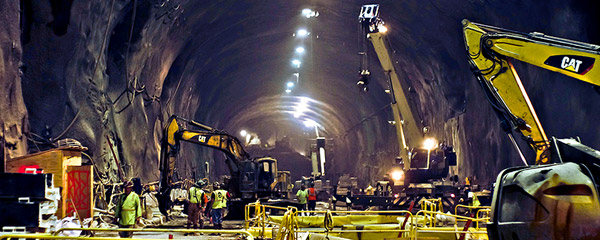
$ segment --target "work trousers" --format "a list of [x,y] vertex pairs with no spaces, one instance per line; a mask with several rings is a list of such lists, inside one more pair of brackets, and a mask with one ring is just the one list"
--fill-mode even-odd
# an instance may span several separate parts
[[193,228],[191,227],[198,228],[203,228],[203,222],[200,203],[192,203],[190,202],[188,206],[188,228]]
[[[119,231],[119,234],[120,238],[132,238],[133,234],[133,232],[125,231]],[[133,228],[134,225],[123,225],[119,224],[119,228]]]
[[220,225],[223,221],[223,209],[221,208],[217,209],[212,209],[211,211],[212,221],[215,226]]
[[[305,203],[303,204],[299,204],[299,210],[302,211],[306,211],[307,209],[307,204]],[[302,213],[299,215],[303,216],[307,216],[309,214],[305,213]]]
[[311,211],[315,211],[316,205],[316,200],[308,200],[308,210]]

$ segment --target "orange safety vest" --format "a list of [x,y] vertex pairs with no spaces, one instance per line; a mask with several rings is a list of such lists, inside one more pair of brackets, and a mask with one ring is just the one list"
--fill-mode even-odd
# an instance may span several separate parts
[[308,193],[308,200],[315,200],[315,201],[317,200],[317,196],[314,188],[310,187],[312,188],[307,189],[309,190]]

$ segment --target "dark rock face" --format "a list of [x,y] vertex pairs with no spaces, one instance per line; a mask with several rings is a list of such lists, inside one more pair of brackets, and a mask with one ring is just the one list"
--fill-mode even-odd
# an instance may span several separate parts
[[[27,153],[26,140],[26,136],[28,128],[28,117],[22,95],[21,74],[21,62],[22,48],[20,40],[19,20],[19,5],[18,1],[2,0],[0,3],[0,20],[3,24],[0,25],[0,94],[3,98],[0,101],[0,144],[2,148],[0,152],[1,159],[20,156]],[[5,167],[2,163],[1,168]]]
[[[0,1],[0,57],[0,93],[10,97],[0,103],[5,140],[23,154],[25,147],[24,133],[31,132],[30,151],[34,151],[59,138],[75,138],[91,149],[89,153],[105,175],[116,180],[117,172],[111,145],[127,176],[138,176],[147,181],[158,180],[158,150],[163,125],[171,114],[187,117],[233,133],[248,129],[256,133],[265,144],[286,136],[295,139],[296,151],[303,151],[306,137],[314,137],[313,130],[304,128],[301,120],[312,119],[322,125],[320,134],[333,141],[331,157],[325,165],[332,177],[346,172],[358,176],[365,182],[379,178],[388,171],[398,150],[394,128],[386,122],[393,119],[388,105],[387,84],[375,57],[371,58],[371,70],[374,74],[369,93],[359,93],[355,86],[358,66],[357,17],[362,1],[313,1],[309,6],[300,1],[204,1],[178,0],[160,1],[93,0],[89,1],[21,1],[21,7],[14,1]],[[458,153],[459,165],[455,172],[461,176],[477,176],[483,184],[492,181],[501,169],[520,164],[516,153],[505,136],[467,65],[460,22],[464,17],[472,21],[526,32],[537,31],[556,36],[594,43],[599,41],[597,12],[598,4],[592,1],[547,1],[543,3],[515,1],[390,1],[380,1],[382,17],[390,28],[390,38],[398,65],[415,90],[414,96],[421,104],[420,114],[435,136],[454,146]],[[598,148],[600,140],[594,130],[600,117],[594,105],[600,97],[588,84],[526,65],[516,65],[548,135],[561,137],[580,136],[585,144]],[[226,173],[222,155],[184,143],[177,165],[179,176],[205,176],[205,161],[211,165],[211,177]],[[298,70],[290,64],[296,46],[301,44],[307,49]],[[302,97],[310,97],[308,110],[297,118],[292,114]],[[310,7],[320,12],[317,18],[306,19],[299,14],[304,7]],[[312,34],[304,40],[292,35],[299,27],[306,27]],[[285,82],[299,80],[291,94],[285,94]],[[23,62],[23,76],[19,79],[19,61]]]

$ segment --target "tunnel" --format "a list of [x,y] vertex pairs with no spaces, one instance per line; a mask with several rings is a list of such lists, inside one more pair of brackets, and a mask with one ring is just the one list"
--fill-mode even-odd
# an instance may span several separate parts
[[[381,179],[393,165],[399,150],[390,104],[389,85],[375,55],[367,57],[372,77],[368,93],[358,89],[360,52],[358,14],[361,6],[371,1],[335,1],[319,0],[297,1],[237,1],[148,0],[40,1],[17,1],[0,1],[0,56],[0,90],[4,96],[0,104],[4,158],[10,158],[51,148],[59,139],[72,138],[89,148],[85,162],[97,165],[100,177],[117,180],[117,161],[127,177],[138,177],[147,182],[159,180],[159,154],[162,131],[170,115],[178,115],[228,132],[246,142],[241,130],[251,135],[249,151],[252,156],[277,155],[281,170],[303,170],[292,177],[311,174],[307,150],[317,134],[327,139],[326,177],[333,181],[345,173],[359,178],[362,186]],[[461,29],[462,19],[523,32],[542,32],[549,35],[598,44],[600,40],[598,11],[600,5],[594,1],[505,1],[493,0],[403,1],[379,0],[381,17],[389,28],[389,38],[395,63],[411,86],[410,96],[419,103],[417,114],[438,138],[455,149],[459,163],[451,171],[461,179],[472,176],[482,185],[491,184],[502,169],[523,164],[496,117],[469,66]],[[578,137],[589,146],[599,148],[600,142],[597,132],[599,91],[591,85],[529,65],[516,63],[516,67],[548,135],[559,137]],[[178,176],[216,179],[228,173],[223,153],[185,143],[175,164]],[[517,137],[526,156],[531,159],[534,153]]]

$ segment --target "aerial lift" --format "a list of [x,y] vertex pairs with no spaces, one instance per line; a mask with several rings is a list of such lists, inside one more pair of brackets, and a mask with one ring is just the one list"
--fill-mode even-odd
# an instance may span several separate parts
[[[370,73],[368,69],[368,54],[367,39],[371,42],[386,76],[390,89],[391,103],[399,146],[400,155],[396,160],[404,175],[404,184],[401,192],[397,192],[398,198],[395,204],[406,205],[413,201],[417,201],[424,197],[443,198],[445,205],[455,205],[454,199],[459,191],[453,184],[446,184],[441,180],[447,178],[449,173],[449,166],[456,166],[456,155],[451,146],[441,143],[431,136],[430,129],[417,114],[418,107],[414,100],[409,94],[410,86],[405,77],[401,77],[393,63],[392,56],[386,34],[387,29],[379,15],[379,4],[372,4],[362,6],[359,18],[359,23],[362,29],[361,38],[362,51],[360,52],[361,58],[360,79],[356,85],[363,91],[367,91],[370,78]],[[394,180],[399,180],[402,174],[390,173]]]
[[[580,139],[559,139],[547,137],[525,90],[511,61],[517,60],[566,75],[594,85],[600,85],[600,70],[595,68],[595,62],[600,60],[600,46],[550,36],[535,32],[529,34],[471,22],[464,19],[462,23],[465,44],[471,68],[499,119],[502,127],[518,151],[525,166],[505,169],[498,175],[493,193],[491,221],[487,226],[489,238],[493,240],[506,239],[600,239],[600,203],[598,194],[600,177],[600,152],[580,143]],[[535,166],[527,166],[528,162],[513,136],[514,131],[520,132],[527,143],[536,153]]]
[[[226,157],[226,162],[232,178],[226,183],[225,188],[231,193],[233,202],[247,203],[252,202],[258,199],[264,199],[276,197],[280,195],[282,191],[288,191],[277,184],[278,173],[277,166],[277,160],[270,157],[253,158],[244,150],[243,146],[237,138],[225,132],[197,122],[173,115],[169,120],[163,131],[163,137],[161,142],[160,163],[161,178],[159,185],[159,208],[163,214],[167,215],[167,210],[170,206],[168,199],[169,193],[173,187],[174,179],[173,180],[176,159],[180,148],[180,141],[184,141],[219,150],[225,153]],[[198,128],[200,130],[190,130],[183,127],[182,123]]]

